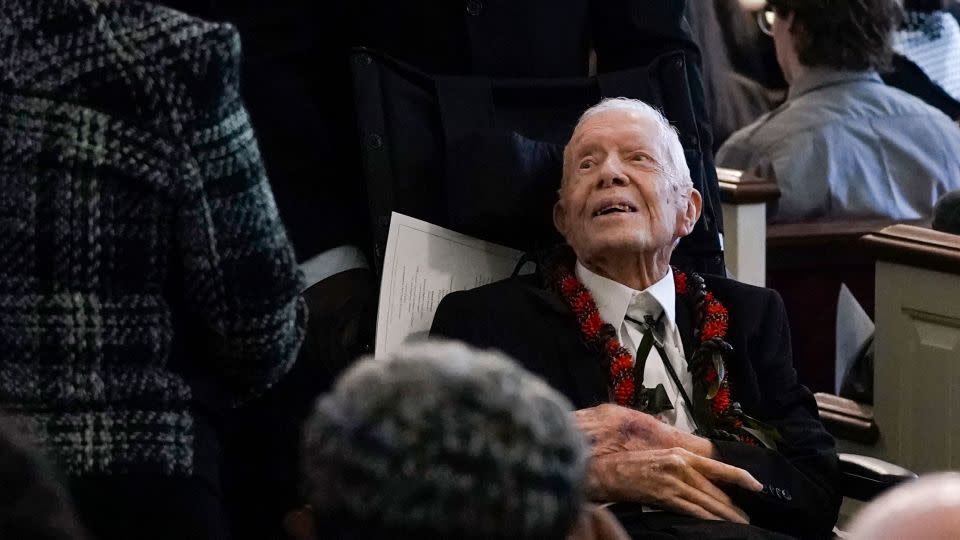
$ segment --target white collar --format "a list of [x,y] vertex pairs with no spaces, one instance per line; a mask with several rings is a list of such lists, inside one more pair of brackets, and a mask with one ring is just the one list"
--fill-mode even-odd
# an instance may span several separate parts
[[578,278],[590,292],[596,304],[600,315],[603,320],[618,329],[622,325],[628,310],[636,297],[642,294],[649,294],[663,309],[667,319],[666,325],[671,328],[675,328],[675,318],[676,296],[672,268],[659,280],[643,291],[638,291],[618,282],[594,273],[577,261],[575,268],[575,273]]

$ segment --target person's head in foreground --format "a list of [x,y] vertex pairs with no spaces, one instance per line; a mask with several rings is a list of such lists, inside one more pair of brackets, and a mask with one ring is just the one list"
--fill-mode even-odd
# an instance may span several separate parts
[[942,472],[922,476],[893,488],[868,504],[853,520],[844,538],[851,540],[897,539],[926,540],[951,540],[960,538],[960,472]]
[[860,71],[885,68],[892,58],[892,32],[897,27],[902,12],[897,0],[769,0],[760,20],[761,26],[774,40],[778,60],[787,82],[793,84],[805,70],[819,67],[839,70]]
[[56,476],[47,461],[39,454],[39,450],[17,431],[8,419],[0,417],[0,497],[0,538],[22,540],[79,540],[86,537],[82,533],[65,488]]
[[587,110],[581,117],[564,151],[563,176],[554,215],[555,226],[575,253],[579,262],[591,270],[640,291],[666,274],[672,252],[680,238],[690,233],[700,215],[702,203],[701,195],[694,187],[677,132],[659,112],[641,101],[624,98],[608,98]]
[[[332,392],[320,398],[304,430],[303,457],[306,502],[312,507],[313,528],[327,538],[373,538],[492,539],[501,538],[562,539],[569,533],[582,508],[587,446],[573,419],[569,402],[544,382],[498,352],[478,350],[456,342],[432,341],[409,345],[384,359],[362,358],[338,380]],[[287,529],[300,538],[311,538],[310,526],[287,519]]]

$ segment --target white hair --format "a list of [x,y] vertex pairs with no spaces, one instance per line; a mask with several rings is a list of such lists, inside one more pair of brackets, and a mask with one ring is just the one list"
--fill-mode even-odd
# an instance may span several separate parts
[[[640,100],[622,97],[603,99],[597,104],[586,110],[580,117],[574,129],[574,134],[585,121],[598,114],[610,111],[631,111],[636,112],[650,119],[657,127],[656,138],[666,154],[666,163],[663,163],[665,176],[672,185],[678,188],[684,187],[692,188],[693,184],[677,129],[670,124],[661,112]],[[567,178],[567,156],[568,148],[565,148],[563,181],[564,185]]]

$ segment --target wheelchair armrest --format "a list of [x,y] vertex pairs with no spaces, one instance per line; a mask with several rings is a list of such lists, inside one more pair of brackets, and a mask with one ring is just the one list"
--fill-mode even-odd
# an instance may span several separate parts
[[844,496],[863,501],[867,501],[875,497],[884,491],[900,483],[918,477],[915,473],[897,465],[872,457],[854,454],[840,453],[839,455],[841,476],[840,481],[840,492]]

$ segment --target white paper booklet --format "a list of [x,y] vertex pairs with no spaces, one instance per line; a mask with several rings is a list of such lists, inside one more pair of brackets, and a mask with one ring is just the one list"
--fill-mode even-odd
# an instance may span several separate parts
[[839,395],[843,380],[847,372],[854,363],[859,352],[862,351],[867,342],[874,335],[875,325],[869,316],[845,284],[841,284],[841,288],[838,297],[837,320],[836,327],[835,394]]
[[375,355],[381,357],[392,352],[406,340],[424,337],[428,334],[437,307],[443,297],[450,292],[469,289],[509,277],[522,255],[520,251],[484,241],[437,226],[433,224],[393,212],[391,219],[384,260],[378,308]]

